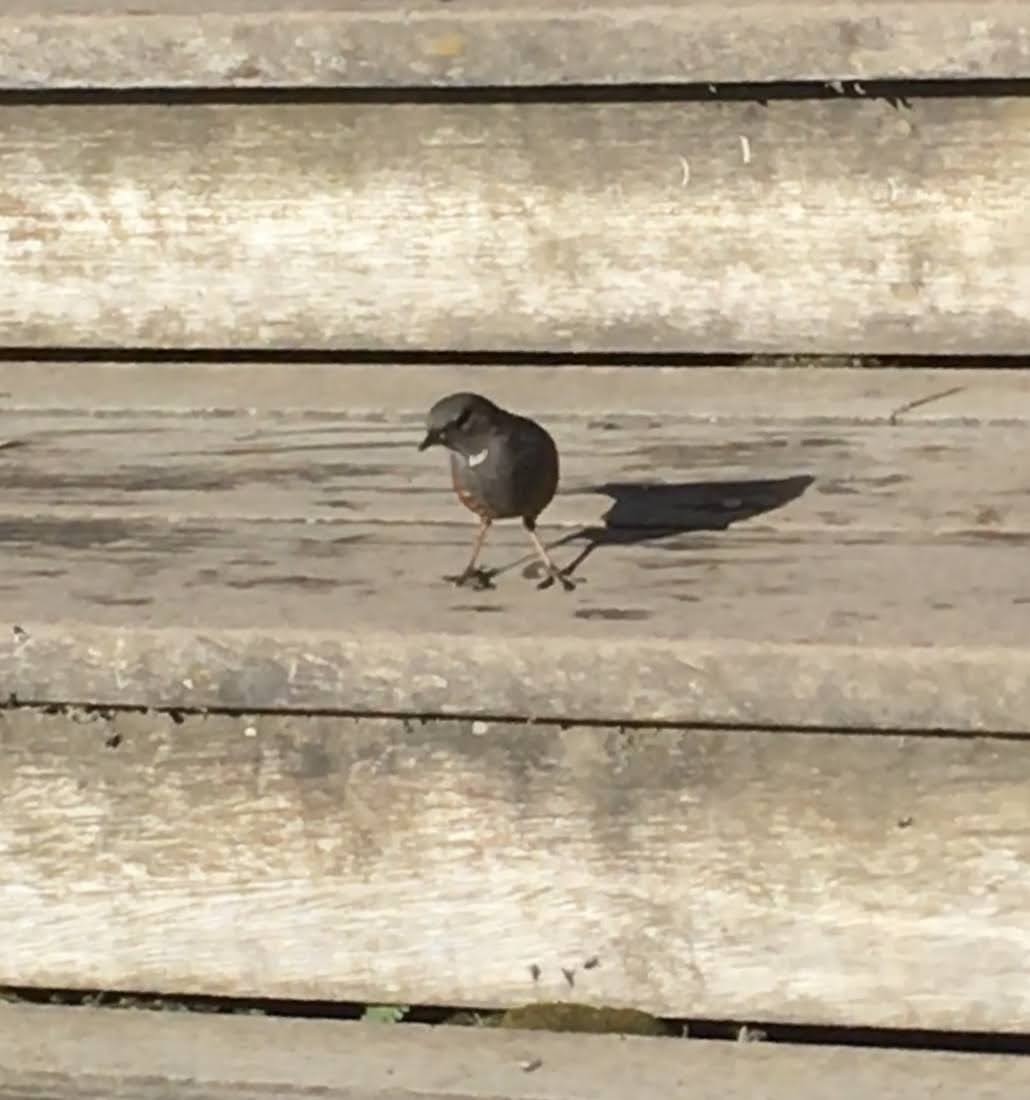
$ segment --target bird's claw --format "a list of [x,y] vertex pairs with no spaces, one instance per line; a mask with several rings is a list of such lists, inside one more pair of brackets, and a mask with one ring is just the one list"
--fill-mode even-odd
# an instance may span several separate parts
[[549,573],[544,579],[537,584],[537,588],[541,590],[546,589],[552,586],[556,580],[560,583],[565,592],[570,592],[575,590],[576,585],[565,573],[556,569],[553,573]]
[[478,590],[491,589],[495,587],[493,583],[494,571],[480,568],[466,569],[462,574],[445,576],[444,579],[458,587],[471,586]]

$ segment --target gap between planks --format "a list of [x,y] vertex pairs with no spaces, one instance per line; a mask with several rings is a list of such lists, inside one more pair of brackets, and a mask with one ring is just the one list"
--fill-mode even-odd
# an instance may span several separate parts
[[[202,625],[153,627],[145,599],[91,601],[92,616],[64,608],[65,621],[43,622],[18,615],[0,640],[0,671],[11,702],[196,710],[375,713],[433,715],[491,714],[521,721],[644,723],[691,726],[935,731],[1019,735],[1027,733],[1024,686],[1030,671],[1025,618],[1012,617],[1008,628],[1024,634],[1008,644],[990,635],[999,628],[991,602],[977,599],[953,618],[953,629],[962,632],[964,616],[988,634],[987,643],[939,645],[902,638],[798,643],[754,639],[754,620],[726,629],[714,605],[715,636],[679,617],[680,637],[656,637],[634,608],[595,605],[549,630],[545,615],[484,614],[486,603],[454,602],[445,615],[436,613],[430,630],[401,611],[393,630],[382,629],[382,609],[340,612],[321,592],[307,616],[323,615],[323,629],[284,625],[230,629]],[[224,616],[224,585],[212,592],[192,588],[187,595],[201,611],[215,598]],[[254,620],[254,594],[229,590],[237,617]],[[279,608],[263,596],[283,624],[297,623],[295,601]],[[838,638],[852,623],[836,616],[837,630]],[[934,622],[925,616],[917,626],[934,633]]]

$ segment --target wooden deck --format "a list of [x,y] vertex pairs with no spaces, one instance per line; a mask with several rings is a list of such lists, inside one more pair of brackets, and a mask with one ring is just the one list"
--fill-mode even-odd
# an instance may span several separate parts
[[[0,20],[0,987],[221,998],[504,1010],[556,1000],[728,1027],[883,1029],[1014,1050],[1030,1031],[1030,720],[1029,212],[1030,24],[1022,0],[581,3],[355,0],[276,5],[266,0],[7,0]],[[0,1009],[0,1098],[329,1096],[359,1100],[615,1100],[633,1083],[664,1097],[1018,1097],[1030,1092],[1027,1058],[356,1024],[15,1006]],[[540,528],[576,591],[541,590],[524,531],[499,523],[486,546],[494,587],[459,591],[441,579],[464,565],[475,527],[452,495],[443,455],[416,451],[429,405],[464,389],[541,419],[561,448],[562,485]]]
[[662,1016],[839,1026],[998,1032],[1022,1030],[1030,1012],[1026,980],[1026,791],[1030,773],[1023,744],[989,739],[666,729],[373,718],[98,714],[72,708],[6,714],[2,722],[7,883],[0,892],[0,984],[114,990],[504,1008],[540,1000],[640,1008]]
[[[0,891],[0,983],[502,1006],[569,993],[590,1003],[631,1005],[661,1014],[876,1026],[1002,1030],[1030,1021],[1024,969],[1030,889],[1025,811],[1030,765],[1022,734],[1030,653],[1025,448],[1030,391],[1021,373],[803,370],[272,366],[60,365],[36,384],[37,363],[6,366],[8,448],[0,452],[2,559],[9,632],[0,649],[5,688],[21,703],[181,708],[184,715],[12,711],[3,724],[11,875]],[[565,487],[544,520],[562,562],[582,556],[576,592],[540,591],[523,575],[524,533],[500,524],[489,544],[488,563],[509,566],[490,591],[457,590],[441,579],[464,559],[474,526],[452,496],[441,456],[416,452],[425,406],[461,381],[545,417],[564,454]],[[462,950],[440,954],[439,929],[458,923]],[[87,863],[76,857],[84,830],[100,845]]]
[[0,304],[0,327],[23,347],[583,353],[836,353],[875,355],[1020,354],[1030,345],[1028,252],[1013,245],[1027,219],[1022,181],[1030,172],[1030,100],[1000,96],[755,102],[414,103],[182,103],[170,110],[159,102],[23,105],[0,113],[0,174],[4,181],[0,262],[13,278]]
[[1025,1094],[1030,1082],[1030,1061],[1013,1057],[779,1046],[664,1039],[375,1024],[64,1008],[0,1008],[0,1096],[5,1100],[98,1100],[103,1096],[139,1100],[299,1100],[315,1095],[331,1100],[394,1100],[413,1096],[429,1100],[621,1100],[639,1090],[644,1095],[689,1097],[694,1100],[761,1097],[765,1100],[852,1100],[873,1095],[889,1100],[1005,1100]]
[[292,0],[287,9],[272,0],[7,0],[0,18],[0,86],[19,88],[359,87],[366,88],[668,84],[715,82],[923,78],[1016,77],[1030,76],[1030,56],[1022,0],[873,0],[857,5],[851,0],[748,0],[728,5],[718,0],[660,0],[638,5],[621,0],[581,0],[571,5],[538,0]]
[[[211,367],[8,364],[0,378],[9,402],[7,449],[0,451],[0,524],[6,613],[22,629],[0,641],[0,664],[9,693],[26,702],[483,715],[522,718],[996,733],[1025,731],[1025,678],[1030,665],[1025,556],[1030,519],[1023,455],[1030,411],[1028,379],[1013,372],[818,371],[291,366]],[[499,524],[488,545],[487,563],[504,569],[491,591],[455,590],[440,579],[460,566],[471,542],[470,520],[452,497],[444,461],[415,451],[425,409],[435,397],[461,385],[478,387],[546,420],[562,447],[564,487],[544,519],[546,536],[581,584],[573,595],[538,591],[526,576],[528,543],[519,528]]]

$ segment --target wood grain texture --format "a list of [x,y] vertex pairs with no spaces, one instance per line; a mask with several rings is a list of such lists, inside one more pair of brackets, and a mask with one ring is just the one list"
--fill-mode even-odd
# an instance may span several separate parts
[[316,87],[495,86],[967,77],[1025,77],[1030,75],[1030,54],[1025,37],[1025,13],[1019,0],[903,0],[794,0],[786,4],[757,0],[728,6],[712,0],[635,4],[621,0],[598,0],[570,5],[512,0],[443,4],[436,0],[409,0],[402,6],[387,0],[299,0],[285,9],[269,0],[176,0],[7,0],[0,18],[0,88],[121,87]]
[[[1030,477],[1023,459],[1030,438],[1027,424],[791,424],[787,422],[709,421],[673,415],[598,413],[591,416],[543,415],[560,448],[562,475],[558,494],[542,517],[548,529],[595,527],[690,531],[831,532],[834,538],[950,535],[988,538],[1030,534]],[[363,413],[175,416],[147,413],[115,416],[67,413],[8,415],[2,427],[10,447],[0,451],[0,516],[45,515],[71,517],[286,520],[299,522],[461,524],[469,520],[456,501],[443,453],[418,453],[425,412],[396,409]]]
[[[149,367],[7,364],[0,385],[11,405],[0,455],[0,577],[5,623],[0,664],[5,690],[24,701],[444,713],[888,729],[1027,730],[1024,684],[1030,657],[1026,583],[1025,376],[1017,372],[674,370],[409,367]],[[470,523],[448,491],[444,460],[415,452],[424,407],[441,392],[471,384],[544,418],[564,453],[564,490],[544,517],[544,534],[583,583],[573,595],[537,591],[522,574],[529,542],[515,525],[492,532],[484,562],[504,569],[491,592],[454,590],[440,578],[458,569],[471,545]],[[97,415],[68,409],[82,399]]]
[[[473,534],[468,526],[252,523],[212,519],[202,524],[39,517],[0,522],[4,630],[0,634],[0,684],[18,700],[45,703],[77,701],[127,705],[345,711],[924,730],[1027,731],[1025,684],[1030,671],[1024,535],[928,539],[729,533],[612,540],[581,563],[576,593],[540,592],[516,570],[530,549],[523,533],[508,526],[492,534],[484,565],[507,567],[490,592],[456,589],[440,578],[463,565]],[[555,551],[563,566],[581,552],[579,543]]]
[[0,305],[0,333],[7,346],[291,348],[656,352],[1025,353],[1030,349],[1030,254],[1020,245],[1029,219],[1022,182],[1030,170],[1030,101],[940,98],[898,109],[883,101],[624,104],[107,106],[12,107],[0,115],[0,263],[9,276]]
[[374,414],[389,421],[400,413],[422,414],[442,395],[462,389],[485,393],[502,405],[547,419],[559,414],[603,418],[626,413],[694,421],[784,425],[789,433],[797,424],[971,424],[1022,425],[1030,422],[1030,372],[982,367],[934,369],[916,367],[818,366],[807,363],[788,367],[748,366],[682,367],[656,366],[646,361],[609,366],[550,365],[381,364],[294,362],[104,362],[47,360],[0,361],[0,399],[6,412],[144,412],[186,414],[259,413]]
[[47,714],[23,711],[0,714],[0,841],[6,872],[0,887],[0,984],[385,1002],[501,1006],[547,999],[630,1006],[663,1015],[865,1026],[1022,1031],[1030,1024],[1025,962],[1030,946],[1030,837],[1025,812],[1030,756],[1024,743],[989,739],[659,730],[298,717]]
[[893,1100],[1008,1100],[1025,1092],[1030,1081],[1030,1065],[1025,1058],[923,1052],[660,1040],[623,1037],[433,1028],[412,1024],[400,1028],[336,1022],[183,1014],[122,1013],[112,1018],[112,1010],[16,1007],[0,1009],[0,1095],[6,1100],[85,1100],[88,1096],[131,1100],[264,1100],[271,1094],[291,1100],[318,1095],[334,1100],[400,1100],[416,1095],[425,1100],[623,1100],[637,1088],[646,1095],[669,1096],[684,1088],[693,1100],[821,1100],[830,1095],[846,1100],[875,1096]]

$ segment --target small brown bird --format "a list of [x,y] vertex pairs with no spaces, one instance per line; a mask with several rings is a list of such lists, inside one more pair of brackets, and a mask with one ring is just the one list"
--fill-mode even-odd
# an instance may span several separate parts
[[520,517],[548,574],[538,587],[549,587],[556,579],[566,591],[574,589],[574,583],[558,569],[536,533],[537,518],[553,499],[559,481],[559,460],[556,444],[548,432],[535,421],[502,409],[483,396],[472,393],[454,393],[436,402],[427,414],[427,433],[418,450],[441,444],[449,450],[453,485],[460,501],[479,517],[480,524],[469,563],[461,575],[451,578],[458,586],[474,581],[480,586],[488,585],[490,576],[476,565],[492,521]]

